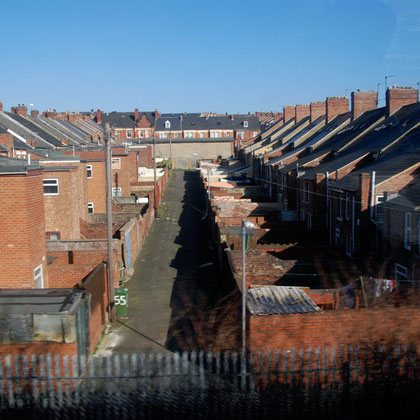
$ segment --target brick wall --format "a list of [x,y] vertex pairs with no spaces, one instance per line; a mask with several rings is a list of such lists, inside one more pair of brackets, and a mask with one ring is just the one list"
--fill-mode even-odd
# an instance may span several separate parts
[[322,101],[323,102],[319,101],[315,102],[311,102],[310,105],[310,116],[311,122],[315,121],[318,117],[326,115],[326,103]]
[[25,355],[30,356],[34,354],[38,355],[50,353],[54,355],[59,355],[63,356],[66,355],[70,356],[77,355],[77,343],[63,343],[43,342],[38,343],[28,343],[17,345],[13,343],[7,344],[0,344],[0,355]]
[[418,102],[418,90],[408,87],[389,87],[386,92],[386,110],[387,116],[392,114],[396,111],[403,106],[411,104]]
[[87,164],[92,166],[92,178],[87,179],[87,202],[93,203],[94,207],[94,213],[106,213],[106,181],[105,160],[101,161],[88,161]]
[[78,169],[73,169],[64,171],[54,171],[44,172],[44,179],[58,179],[58,184],[59,191],[58,195],[43,195],[45,208],[45,232],[60,232],[60,239],[80,239],[80,215],[83,211],[80,207],[80,196],[84,196],[83,192],[78,191],[77,188],[80,184],[80,181]]
[[100,339],[103,330],[103,326],[108,322],[107,313],[108,302],[107,273],[107,269],[105,264],[101,263],[83,280],[79,281],[78,286],[90,294],[90,312],[89,325],[90,353],[93,353]]
[[326,107],[327,123],[329,122],[338,115],[345,113],[349,111],[349,107],[348,98],[344,97],[328,97],[326,100]]
[[370,110],[376,109],[378,105],[378,96],[377,92],[372,91],[364,92],[356,91],[351,93],[351,104],[352,118],[355,119],[364,113]]
[[285,123],[290,120],[290,119],[295,118],[295,107],[293,106],[285,106],[283,112],[284,117],[284,121]]
[[403,342],[420,344],[420,331],[418,327],[420,320],[420,308],[392,308],[384,309],[369,309],[334,311],[326,311],[321,313],[290,315],[253,316],[249,318],[248,341],[248,348],[252,351],[311,347],[338,346],[342,344],[363,345],[383,344]]
[[28,175],[16,175],[0,176],[0,233],[0,288],[34,288],[34,269],[40,265],[43,269],[44,286],[48,288],[48,281],[46,271],[46,257],[47,253],[46,246],[42,174],[42,170],[29,171]]
[[305,104],[305,105],[300,104],[295,106],[295,121],[296,123],[308,116],[310,116],[310,106]]

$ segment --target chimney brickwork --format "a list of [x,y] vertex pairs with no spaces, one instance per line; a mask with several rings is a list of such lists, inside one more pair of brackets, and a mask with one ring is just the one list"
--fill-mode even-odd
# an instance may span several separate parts
[[334,118],[338,115],[345,113],[349,111],[349,105],[348,98],[344,97],[328,97],[326,101],[326,107],[327,123],[328,123]]
[[410,87],[389,87],[386,92],[386,108],[387,116],[389,116],[395,112],[403,106],[412,104],[418,102],[418,90]]
[[362,92],[360,91],[356,91],[351,93],[351,104],[352,118],[353,120],[357,118],[364,113],[370,110],[376,109],[378,101],[378,96],[377,92],[371,91]]
[[308,116],[310,116],[310,106],[306,104],[300,104],[295,106],[295,119],[296,123]]

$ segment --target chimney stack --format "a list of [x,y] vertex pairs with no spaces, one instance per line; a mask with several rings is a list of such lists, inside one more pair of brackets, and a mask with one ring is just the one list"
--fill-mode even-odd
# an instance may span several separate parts
[[37,118],[39,115],[39,111],[37,110],[31,110],[31,116]]
[[377,108],[378,96],[377,92],[371,91],[362,92],[360,91],[356,91],[351,93],[351,106],[352,118],[353,120],[357,118],[361,115],[366,112]]
[[386,112],[388,117],[395,112],[403,106],[412,104],[418,102],[418,90],[411,87],[397,87],[389,87],[386,92]]
[[232,113],[231,117],[231,120],[234,120],[234,115]]
[[304,105],[300,104],[295,106],[295,122],[297,123],[304,118],[308,116],[310,116],[310,106],[305,104]]
[[160,116],[160,114],[156,108],[154,114],[155,112],[155,119],[159,118]]
[[27,117],[28,113],[27,111],[27,107],[24,105],[20,105],[20,104],[16,107],[12,107],[11,110],[12,113],[23,116],[23,117]]
[[99,108],[97,111],[97,122],[99,125],[102,121],[101,116],[101,111]]
[[283,112],[284,118],[284,123],[285,123],[291,119],[295,118],[295,107],[293,106],[284,106]]
[[139,119],[139,111],[136,107],[135,112],[135,114],[134,117],[136,123]]
[[3,105],[1,101],[0,102],[0,112],[3,111]]
[[348,98],[346,97],[328,97],[326,100],[326,105],[327,123],[328,123],[334,118],[338,115],[345,113],[349,111],[349,105]]
[[318,118],[326,115],[326,103],[323,101],[316,101],[310,103],[310,113],[311,123],[315,121]]

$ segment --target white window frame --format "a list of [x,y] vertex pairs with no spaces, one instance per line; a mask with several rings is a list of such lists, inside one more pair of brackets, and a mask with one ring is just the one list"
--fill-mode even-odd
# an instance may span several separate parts
[[258,131],[253,131],[253,137],[256,137],[258,135]]
[[88,165],[86,166],[87,172],[87,179],[92,179],[93,177],[93,169],[92,165]]
[[122,195],[122,189],[119,187],[113,187],[112,190],[112,197],[121,197]]
[[243,123],[243,127],[246,128],[248,128],[248,122],[246,119]]
[[199,138],[204,138],[204,133],[202,132],[199,133]]
[[345,219],[348,220],[349,220],[349,194],[347,191],[345,194]]
[[[44,195],[59,195],[59,182],[58,178],[45,178],[47,179],[43,179]],[[57,192],[51,193],[53,192],[45,192],[45,187],[47,186],[52,187],[56,187],[57,188]],[[50,181],[51,181],[49,184],[48,183]],[[54,181],[54,183],[51,182]],[[46,184],[47,181],[47,185]]]
[[132,138],[132,130],[128,129],[127,131],[126,129],[126,134],[127,138]]
[[407,280],[408,276],[408,271],[407,267],[397,263],[395,263],[395,280],[399,281],[400,280]]
[[174,133],[174,139],[177,139],[179,135],[178,133]]
[[171,124],[169,120],[166,120],[165,123],[165,127],[166,129],[170,129],[171,125]]
[[120,158],[116,158],[112,157],[111,160],[111,168],[114,169],[121,169],[121,160]]
[[405,212],[404,217],[404,248],[407,250],[411,250],[412,234],[412,214],[409,212]]
[[162,139],[166,139],[167,137],[167,133],[165,132],[161,132],[160,135],[161,140]]
[[[94,203],[92,202],[88,202],[88,212],[89,214],[93,214],[94,212]],[[90,210],[92,211],[89,211]]]
[[[35,288],[39,289],[43,289],[44,288],[43,273],[43,268],[41,263],[40,265],[35,268],[34,271],[34,284]],[[41,282],[40,283],[40,286],[37,286],[37,281]],[[39,271],[38,273],[36,272]]]

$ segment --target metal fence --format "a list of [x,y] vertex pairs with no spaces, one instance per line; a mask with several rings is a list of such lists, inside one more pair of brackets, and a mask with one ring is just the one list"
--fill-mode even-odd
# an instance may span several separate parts
[[105,357],[77,357],[46,355],[3,356],[0,360],[0,417],[39,418],[154,418],[161,416],[168,418],[287,418],[363,418],[381,415],[407,415],[420,408],[420,366],[415,346],[395,346],[351,347],[304,349],[276,352],[239,354],[235,353],[202,353],[115,354]]

